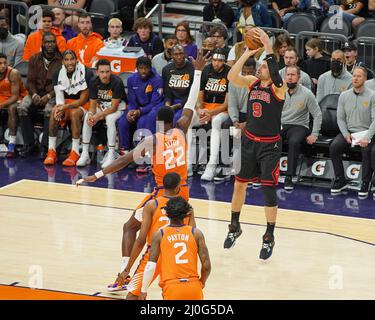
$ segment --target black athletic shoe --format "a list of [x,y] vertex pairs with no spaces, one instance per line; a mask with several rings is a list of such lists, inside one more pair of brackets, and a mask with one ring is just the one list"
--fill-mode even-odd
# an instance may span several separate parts
[[198,175],[202,175],[204,172],[206,168],[206,165],[202,164],[201,164],[197,166],[197,173]]
[[273,250],[274,245],[275,247],[275,242],[273,237],[270,239],[266,239],[266,241],[263,237],[263,242],[261,251],[260,252],[259,258],[265,260],[269,258],[272,254]]
[[237,238],[242,234],[242,230],[239,224],[237,230],[233,230],[231,223],[229,226],[229,231],[227,236],[224,242],[224,249],[228,249],[232,248],[235,244]]
[[219,173],[214,176],[214,182],[216,183],[220,183],[231,180],[232,176],[227,174],[224,174],[223,170],[225,169],[221,169]]
[[331,193],[338,193],[346,189],[348,185],[347,182],[347,180],[342,178],[338,178],[337,180],[336,178],[331,189]]
[[292,181],[292,177],[290,176],[286,176],[285,178],[284,185],[284,189],[287,190],[293,190],[294,188],[293,182]]
[[367,180],[367,182],[363,181],[361,183],[360,191],[359,189],[358,196],[361,197],[367,197],[369,193],[370,188],[370,184]]

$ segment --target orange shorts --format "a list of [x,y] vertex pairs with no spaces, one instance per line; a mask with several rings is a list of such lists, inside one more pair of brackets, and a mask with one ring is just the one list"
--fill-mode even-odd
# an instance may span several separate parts
[[[63,127],[64,126],[65,126],[67,122],[70,118],[70,116],[72,112],[74,109],[68,109],[65,111],[65,115],[64,119],[63,119],[59,121],[59,125]],[[88,110],[89,110],[89,105],[90,107],[89,101],[82,106],[78,108],[81,108],[84,112]],[[76,100],[70,99],[65,99],[65,103],[71,103],[75,101]]]
[[[136,210],[137,210],[144,207],[148,201],[155,199],[156,197],[163,196],[164,194],[164,188],[162,187],[155,187],[152,193],[146,196],[142,201],[137,207]],[[183,197],[186,201],[189,201],[189,187],[186,183],[186,185],[182,185],[178,194],[178,195]]]
[[199,279],[190,279],[186,282],[182,282],[177,279],[172,281],[167,281],[163,288],[162,294],[164,300],[203,300],[203,294],[202,285]]
[[[149,261],[150,251],[151,247],[149,246],[148,246],[146,251],[142,257],[136,270],[129,284],[128,285],[128,292],[129,292],[138,297],[141,291],[143,278],[143,274],[148,261]],[[160,272],[160,267],[159,263],[157,263],[154,275],[152,281],[152,282],[159,276]]]

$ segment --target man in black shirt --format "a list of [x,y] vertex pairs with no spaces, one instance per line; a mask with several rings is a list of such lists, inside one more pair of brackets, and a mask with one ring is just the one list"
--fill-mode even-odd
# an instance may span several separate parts
[[171,54],[173,61],[163,68],[162,75],[164,86],[165,106],[171,107],[175,111],[174,122],[176,123],[181,116],[184,104],[185,104],[188,97],[194,74],[194,67],[190,62],[186,60],[186,55],[184,49],[181,45],[175,45],[171,50]]
[[366,67],[362,61],[357,60],[358,53],[357,52],[357,48],[354,43],[352,43],[346,42],[342,48],[341,49],[344,53],[345,54],[346,68],[352,75],[355,68],[361,66],[366,68],[367,70],[367,79],[373,79],[374,75],[372,71]]
[[105,120],[107,127],[107,137],[108,151],[101,166],[104,168],[110,164],[115,160],[115,147],[117,131],[116,128],[116,123],[123,113],[125,109],[126,105],[125,106],[126,97],[124,85],[122,81],[118,76],[111,74],[110,62],[105,59],[100,59],[97,64],[97,76],[90,81],[89,86],[90,107],[88,112],[85,117],[83,127],[82,134],[83,152],[76,166],[85,166],[90,163],[89,150],[89,145],[92,134],[92,128],[97,122]]
[[228,4],[224,3],[220,0],[210,0],[208,4],[204,7],[203,12],[203,21],[218,22],[222,22],[228,27],[226,28],[231,28],[234,21],[234,12],[233,10]]
[[80,156],[79,149],[81,122],[89,107],[88,99],[89,97],[88,84],[93,75],[92,71],[77,60],[76,54],[71,50],[66,50],[63,54],[63,66],[54,74],[53,82],[56,99],[56,104],[52,110],[49,125],[49,134],[48,151],[47,156],[44,161],[44,165],[54,165],[57,161],[56,145],[58,125],[65,125],[69,120],[70,124],[72,139],[72,149],[67,159],[62,164],[65,166],[75,166]]

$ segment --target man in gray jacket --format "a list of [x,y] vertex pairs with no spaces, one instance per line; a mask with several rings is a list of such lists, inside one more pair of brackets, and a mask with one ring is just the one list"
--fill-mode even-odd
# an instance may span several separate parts
[[23,60],[22,59],[24,48],[24,44],[21,39],[13,35],[9,31],[9,24],[8,20],[4,17],[0,16],[0,52],[6,55],[8,64],[11,67],[13,67]]
[[372,140],[375,133],[375,92],[370,90],[364,85],[367,78],[367,70],[363,67],[355,67],[353,74],[353,88],[342,93],[339,98],[337,113],[337,122],[341,133],[334,139],[330,146],[330,156],[332,160],[335,174],[335,180],[331,189],[331,193],[339,193],[347,187],[347,181],[345,177],[342,159],[342,153],[353,143],[353,133],[362,132],[368,130],[366,134],[357,142],[361,148],[362,158],[362,182],[358,195],[362,197],[367,196],[369,191],[369,187],[375,165],[375,144]]
[[[288,47],[285,52],[284,59],[285,67],[279,71],[280,76],[284,79],[285,79],[286,73],[286,67],[289,66],[297,66],[298,60],[298,55],[297,50],[293,47]],[[309,75],[303,71],[301,69],[300,72],[300,84],[302,85],[311,91],[312,87],[312,82]]]
[[[282,125],[282,129],[281,133],[282,139],[288,141],[288,162],[284,188],[287,190],[293,190],[292,178],[296,173],[297,162],[300,152],[300,148],[304,140],[310,145],[315,143],[319,135],[322,121],[322,114],[316,99],[312,92],[300,83],[301,77],[301,69],[297,66],[287,66],[285,79],[288,87],[283,108],[281,121]],[[310,113],[313,118],[313,127],[311,133],[309,127]]]
[[350,88],[352,83],[352,74],[346,70],[345,61],[345,56],[342,50],[336,50],[332,52],[331,59],[331,70],[324,73],[319,77],[317,87],[317,92],[316,96],[319,103],[327,94],[339,94],[344,91]]

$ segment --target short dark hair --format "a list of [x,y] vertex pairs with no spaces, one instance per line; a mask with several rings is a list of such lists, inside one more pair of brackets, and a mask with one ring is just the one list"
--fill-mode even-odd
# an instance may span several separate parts
[[288,46],[286,50],[285,49],[285,53],[287,51],[293,51],[295,54],[298,60],[298,58],[299,58],[297,49],[296,48],[292,46]]
[[55,15],[53,11],[49,9],[43,9],[42,14],[42,18],[47,17],[49,17],[53,20],[51,21],[55,20]]
[[164,42],[166,42],[168,40],[177,40],[177,37],[173,34],[168,34],[170,35],[166,35],[164,38]]
[[163,179],[163,185],[166,190],[172,190],[176,188],[179,184],[181,180],[181,179],[180,175],[174,172],[170,172],[165,175]]
[[213,37],[214,34],[217,33],[222,36],[226,41],[227,37],[227,32],[224,28],[224,27],[217,25],[219,26],[215,26],[210,29],[209,36],[212,37]]
[[301,71],[300,67],[296,65],[291,65],[293,66],[286,66],[285,69],[285,76],[287,72],[287,71],[289,68],[293,68],[297,70],[298,77],[299,76],[301,75]]
[[244,65],[244,67],[254,67],[255,69],[256,65],[256,62],[254,58],[252,57],[251,57],[247,60],[246,61]]
[[99,67],[100,66],[108,66],[110,67],[111,65],[109,60],[105,59],[102,59],[98,60],[98,61],[96,65],[96,68],[98,71]]
[[46,37],[51,36],[53,36],[55,39],[56,41],[56,37],[55,34],[54,34],[51,32],[45,32],[47,33],[43,33],[42,37],[42,41],[44,41]]
[[166,207],[164,207],[165,210],[167,215],[171,220],[174,219],[179,219],[177,220],[184,219],[187,215],[187,213],[191,210],[191,206],[190,205],[183,197],[179,196],[178,197],[172,198],[168,201]]
[[7,60],[7,55],[6,55],[2,53],[0,53],[0,59],[3,58]]
[[81,12],[78,16],[78,20],[82,18],[88,18],[89,17],[91,21],[91,15],[89,13],[85,12]]
[[157,119],[158,121],[162,121],[167,124],[173,124],[174,112],[172,108],[168,107],[161,107],[158,111],[157,115]]
[[77,58],[77,57],[76,53],[72,50],[70,49],[66,49],[68,50],[65,50],[62,54],[63,59],[65,56],[69,54],[73,55],[76,60]]
[[184,47],[180,44],[178,44],[174,45],[171,49],[171,52],[173,52],[178,49],[183,50],[185,53],[185,51]]
[[147,57],[142,57],[144,56],[140,57],[139,57],[136,62],[136,66],[137,68],[143,65],[144,65],[150,68],[152,67],[152,63],[151,60]]

